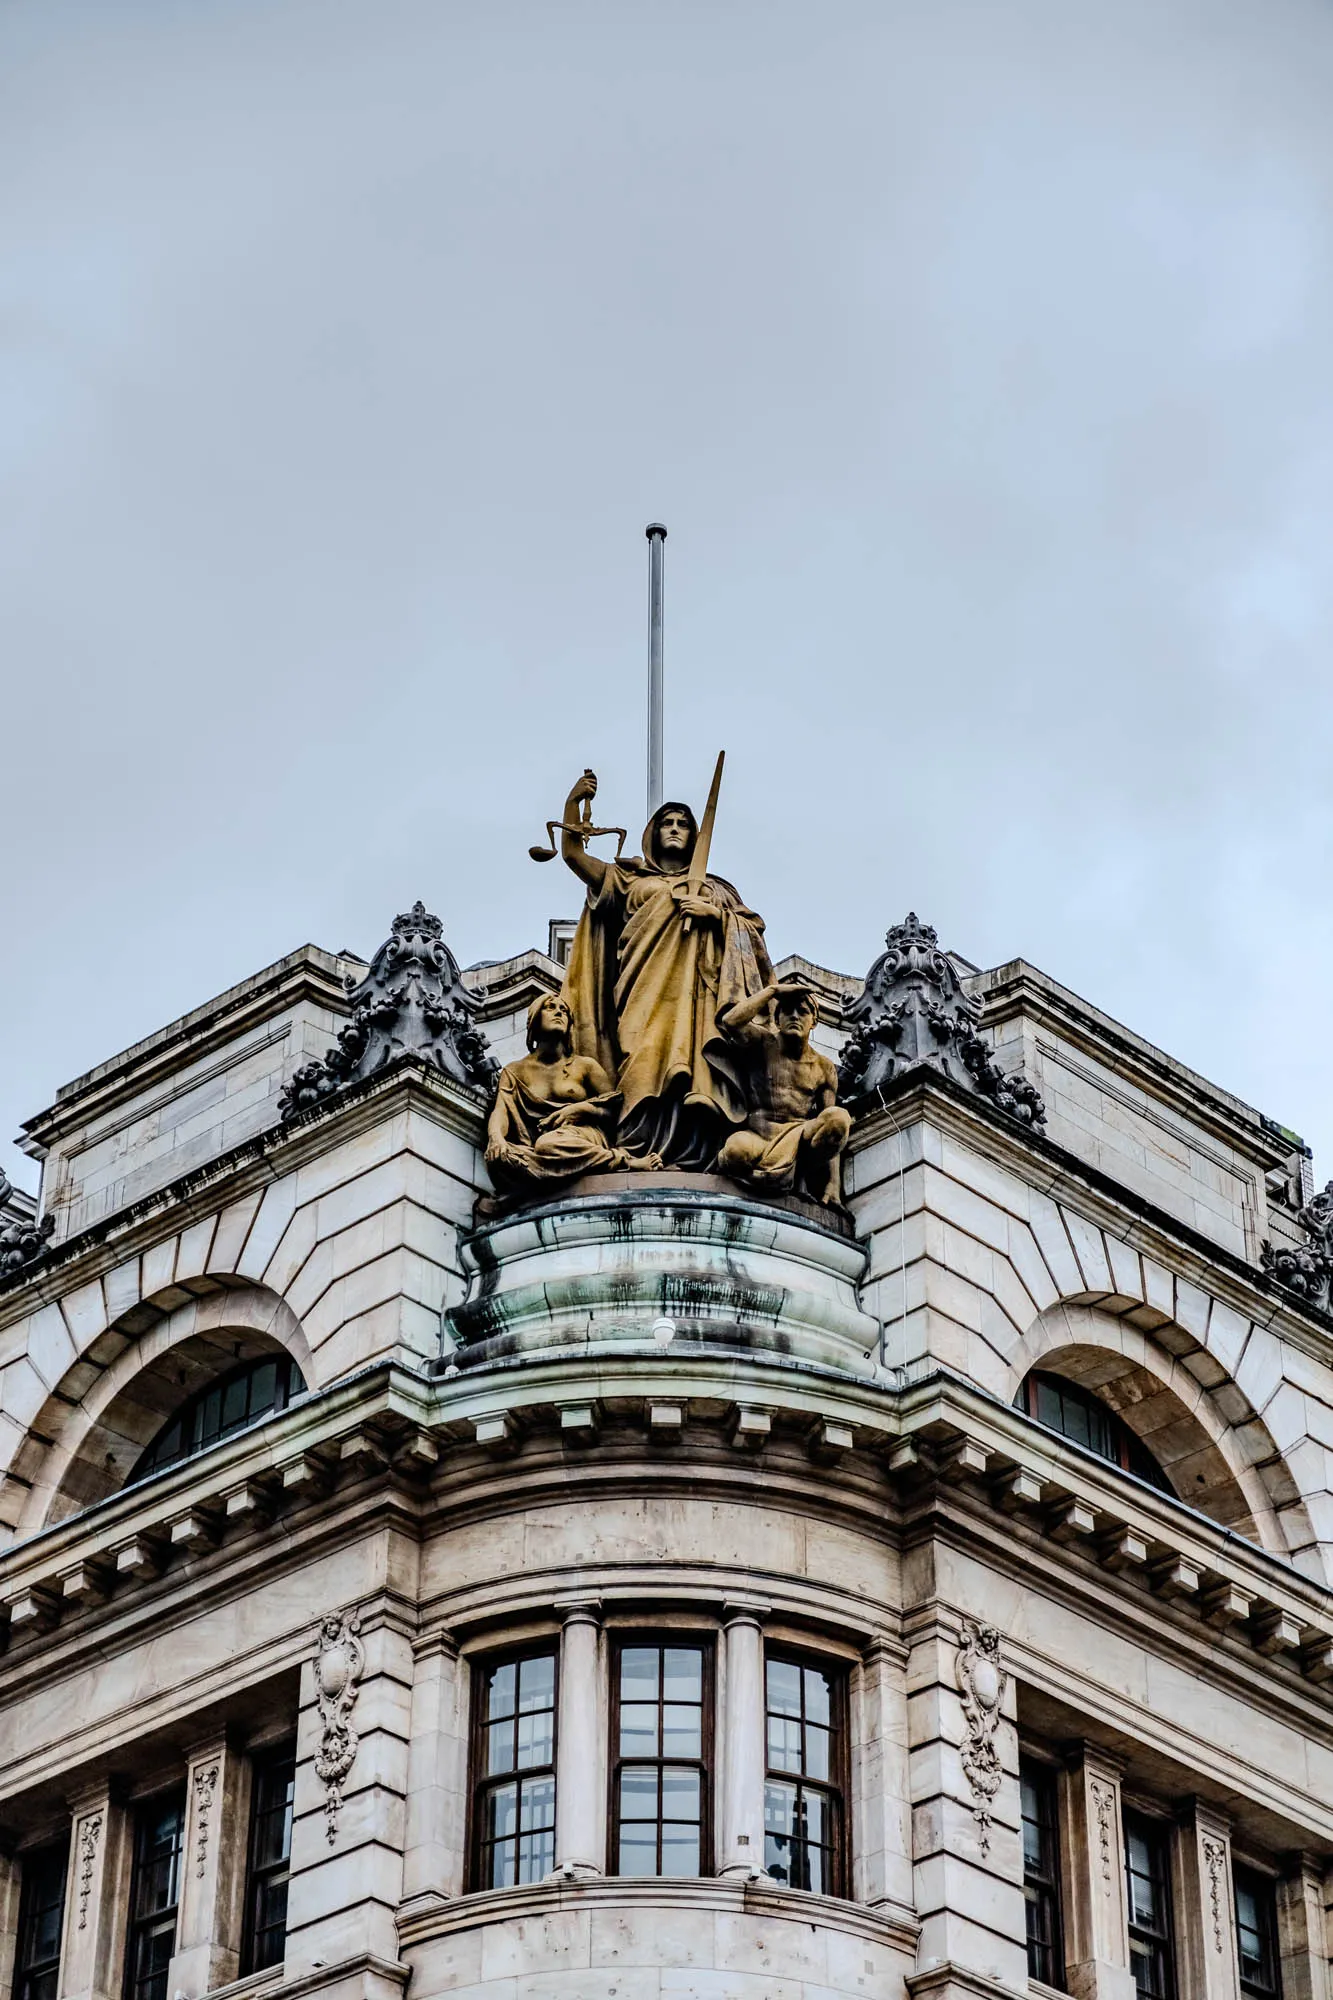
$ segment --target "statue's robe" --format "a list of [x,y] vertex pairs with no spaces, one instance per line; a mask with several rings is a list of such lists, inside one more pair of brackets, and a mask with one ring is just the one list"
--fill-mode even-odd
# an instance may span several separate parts
[[735,1051],[716,1030],[717,1011],[758,993],[773,978],[760,916],[745,907],[733,886],[716,876],[707,877],[723,921],[687,920],[679,899],[689,893],[685,875],[666,873],[653,861],[635,858],[608,865],[599,888],[590,890],[576,932],[562,992],[573,1016],[576,1051],[595,1058],[615,1081],[623,1101],[618,1139],[633,1154],[659,1153],[665,1163],[700,1171],[711,1166],[727,1133],[749,1114]]
[[514,1149],[511,1158],[491,1163],[489,1171],[498,1190],[505,1193],[527,1193],[548,1183],[566,1182],[589,1173],[608,1171],[626,1166],[625,1150],[614,1145],[609,1134],[613,1133],[620,1104],[618,1092],[574,1102],[538,1099],[526,1088],[516,1063],[502,1069],[497,1092],[497,1105],[504,1117],[507,1143]]

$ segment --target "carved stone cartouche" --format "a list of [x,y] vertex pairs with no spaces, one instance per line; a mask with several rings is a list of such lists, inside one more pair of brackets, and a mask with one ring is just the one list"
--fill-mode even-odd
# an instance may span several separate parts
[[1333,1290],[1333,1185],[1332,1181],[1297,1212],[1296,1221],[1309,1237],[1308,1246],[1276,1246],[1266,1240],[1262,1247],[1261,1257],[1264,1270],[1276,1283],[1303,1302],[1325,1310],[1329,1309]]
[[365,1663],[358,1612],[327,1615],[321,1623],[314,1659],[315,1686],[321,1736],[314,1757],[314,1773],[325,1788],[326,1837],[329,1844],[335,1843],[343,1800],[343,1785],[353,1766],[360,1740],[351,1720]]
[[458,965],[443,938],[441,921],[417,901],[410,912],[395,917],[389,938],[377,951],[364,978],[347,982],[354,1010],[325,1059],[298,1068],[279,1101],[280,1116],[286,1123],[408,1053],[425,1058],[453,1082],[469,1089],[491,1090],[497,1073],[485,1039],[473,1022],[472,1004],[462,984]]
[[981,1853],[989,1852],[993,1804],[1004,1776],[996,1740],[1008,1675],[1000,1660],[1000,1635],[994,1627],[968,1620],[956,1660],[956,1678],[961,1697],[966,1736],[960,1750],[963,1771],[973,1797],[973,1813],[978,1824]]
[[846,1008],[846,1019],[851,1029],[840,1066],[840,1095],[852,1105],[863,1102],[912,1069],[928,1066],[986,1098],[998,1109],[1030,1128],[1045,1124],[1045,1105],[1035,1086],[1021,1076],[1007,1075],[995,1062],[977,1026],[981,1007],[964,993],[956,969],[939,946],[936,931],[912,914],[886,933],[886,949],[869,971],[862,993]]
[[55,1224],[54,1217],[49,1215],[39,1221],[32,1219],[10,1202],[15,1190],[6,1175],[0,1169],[0,1282],[12,1278],[36,1265],[47,1252]]

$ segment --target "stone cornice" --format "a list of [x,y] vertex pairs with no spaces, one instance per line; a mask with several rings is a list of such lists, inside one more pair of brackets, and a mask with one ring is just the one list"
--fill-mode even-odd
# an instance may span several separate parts
[[[1333,1593],[1282,1560],[1062,1440],[944,1370],[893,1388],[704,1352],[682,1362],[643,1352],[598,1360],[536,1361],[435,1382],[383,1363],[162,1475],[41,1533],[0,1556],[0,1593],[15,1629],[0,1669],[0,1699],[61,1679],[212,1604],[237,1598],[326,1552],[388,1529],[414,1540],[462,1522],[556,1499],[564,1507],[647,1489],[823,1515],[906,1546],[960,1538],[1018,1581],[1040,1574],[1043,1588],[1091,1616],[1110,1617],[1149,1649],[1229,1684],[1333,1742],[1333,1706],[1320,1685],[1333,1677]],[[845,1591],[725,1567],[657,1564],[580,1567],[577,1585],[615,1603],[723,1601],[738,1588],[759,1589],[781,1617],[826,1627],[864,1645],[891,1607],[850,1601]],[[461,1632],[522,1609],[539,1616],[572,1587],[568,1564],[435,1595],[418,1607],[421,1622]],[[595,1437],[571,1457],[559,1421],[574,1382],[616,1418],[609,1451]],[[695,1439],[687,1453],[658,1443],[647,1418],[655,1399],[677,1401]],[[762,1460],[732,1443],[735,1408],[763,1409],[772,1425]],[[851,1449],[820,1451],[821,1412],[853,1434]],[[296,1659],[287,1640],[249,1665],[269,1673]],[[163,1716],[208,1689],[164,1694]],[[485,1446],[497,1415],[507,1418],[503,1451]],[[125,1548],[137,1551],[128,1575],[117,1564]],[[76,1597],[62,1598],[64,1579],[78,1574]]]
[[141,1093],[217,1048],[227,1046],[306,996],[339,1015],[348,1012],[342,970],[358,961],[306,945],[60,1088],[55,1104],[25,1121],[23,1149],[39,1159],[64,1134],[87,1124],[130,1096]]
[[[1043,1135],[1019,1128],[984,1102],[932,1071],[916,1071],[886,1095],[886,1108],[866,1113],[855,1126],[848,1152],[852,1159],[871,1145],[926,1123],[1011,1173],[1027,1187],[1073,1207],[1078,1213],[1285,1340],[1327,1367],[1333,1359],[1333,1318],[1280,1296],[1260,1269]],[[922,1163],[909,1161],[908,1172]]]
[[276,1124],[236,1148],[58,1244],[33,1272],[0,1286],[0,1328],[111,1270],[171,1232],[183,1229],[383,1122],[404,1109],[419,1110],[457,1136],[481,1148],[486,1117],[482,1104],[418,1059],[406,1057],[375,1076],[349,1088],[330,1103],[286,1126]]
[[[1076,1498],[1095,1511],[1101,1526],[1072,1536],[1091,1552],[1105,1531],[1132,1528],[1150,1546],[1144,1569],[1153,1559],[1150,1551],[1172,1552],[1190,1561],[1205,1578],[1230,1581],[1284,1606],[1310,1627],[1333,1634],[1333,1591],[1280,1558],[1170,1495],[1166,1495],[1066,1440],[939,1365],[931,1364],[928,1373],[904,1386],[896,1403],[898,1442],[891,1450],[903,1475],[942,1475],[947,1483],[977,1484],[1007,1501],[1010,1514],[1039,1524],[1052,1521],[1052,1511]],[[1020,1469],[1044,1489],[1029,1501],[1009,1490]],[[925,1453],[919,1468],[900,1455],[917,1444]]]
[[1128,1079],[1149,1095],[1268,1168],[1285,1163],[1300,1144],[1259,1111],[1192,1070],[1020,958],[966,979],[968,993],[983,1004],[983,1026],[992,1029],[1016,1018],[1055,1029],[1061,1037],[1122,1080]]

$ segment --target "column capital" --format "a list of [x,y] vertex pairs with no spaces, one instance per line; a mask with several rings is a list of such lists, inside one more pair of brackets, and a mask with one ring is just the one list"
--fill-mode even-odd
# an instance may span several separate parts
[[1201,1830],[1229,1842],[1232,1830],[1232,1819],[1210,1803],[1194,1795],[1190,1795],[1179,1802],[1177,1813],[1180,1823],[1185,1826],[1195,1825]]
[[66,1795],[66,1801],[72,1818],[76,1820],[109,1802],[121,1803],[119,1789],[108,1779],[104,1778],[96,1784],[88,1785]]
[[233,1741],[225,1730],[216,1730],[187,1744],[185,1748],[187,1766],[204,1761],[211,1757],[221,1757],[234,1747]]
[[761,1629],[766,1621],[771,1617],[773,1608],[770,1602],[756,1597],[736,1595],[724,1599],[722,1609],[723,1621],[725,1625],[748,1623]]
[[603,1618],[603,1600],[598,1594],[585,1594],[558,1597],[553,1600],[553,1607],[565,1626],[575,1623],[589,1623],[600,1628]]
[[902,1640],[895,1635],[883,1630],[873,1633],[863,1644],[860,1657],[864,1665],[871,1666],[884,1661],[905,1669],[910,1659],[910,1650]]
[[412,1652],[415,1661],[427,1659],[436,1654],[455,1660],[460,1657],[460,1648],[456,1635],[446,1626],[440,1625],[414,1638],[412,1645]]
[[1127,1768],[1126,1760],[1098,1744],[1086,1739],[1078,1739],[1062,1744],[1062,1752],[1067,1768],[1073,1772],[1083,1768],[1091,1775],[1100,1777],[1118,1786]]

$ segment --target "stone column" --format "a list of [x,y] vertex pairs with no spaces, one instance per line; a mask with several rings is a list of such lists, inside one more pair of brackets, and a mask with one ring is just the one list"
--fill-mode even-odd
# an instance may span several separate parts
[[886,1635],[880,1635],[866,1648],[859,1672],[853,1677],[852,1714],[857,1719],[852,1734],[852,1816],[853,1895],[860,1902],[913,1917],[912,1852],[905,1647]]
[[1134,2000],[1135,1986],[1129,1963],[1120,1762],[1091,1744],[1081,1745],[1064,1777],[1061,1815],[1061,1864],[1066,1964],[1069,1989],[1075,2000]]
[[440,1629],[415,1644],[408,1768],[409,1774],[403,1897],[432,1893],[447,1897],[458,1896],[463,1890],[467,1817],[468,1675],[451,1635]]
[[1193,2000],[1240,2000],[1233,1894],[1229,1821],[1196,1799],[1182,1818],[1174,1845],[1173,1886],[1182,1989]]
[[239,1976],[249,1824],[250,1772],[248,1761],[220,1737],[196,1746],[188,1753],[184,1842],[175,1949],[168,1974],[168,1993],[193,2000]]
[[575,1600],[557,1600],[556,1608],[563,1613],[558,1685],[555,1875],[589,1878],[605,1873],[607,1798],[606,1742],[608,1709],[599,1598]]
[[402,1978],[391,1973],[398,1960],[395,1910],[402,1897],[415,1611],[396,1593],[386,1592],[370,1604],[335,1613],[322,1621],[314,1654],[302,1667],[286,1959],[287,1978],[299,1977],[317,1967],[357,1966],[363,2000],[397,2000]]
[[766,1707],[762,1620],[769,1607],[739,1602],[724,1606],[725,1668],[721,1767],[723,1786],[723,1829],[720,1875],[750,1879],[764,1874],[765,1711]]
[[21,1856],[0,1853],[0,1992],[12,1993],[18,1927],[22,1872]]
[[1287,1873],[1277,1888],[1277,1923],[1283,2000],[1333,2000],[1333,1979],[1330,1975],[1328,1907],[1333,1898],[1333,1881],[1313,1856],[1303,1854],[1293,1857]]
[[119,2000],[123,1985],[123,1967],[132,1859],[131,1820],[105,1784],[71,1798],[71,1852],[65,1899],[59,1987],[60,2000]]
[[1004,1664],[1003,1636],[928,1603],[906,1621],[910,1647],[907,1675],[911,1786],[914,1900],[922,1924],[912,1991],[953,1994],[973,1991],[977,1975],[1023,1992],[1027,1986],[1014,1683]]

